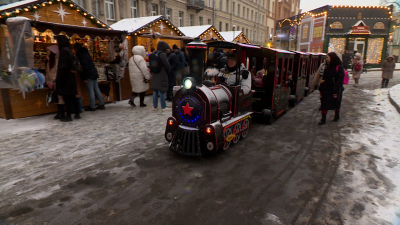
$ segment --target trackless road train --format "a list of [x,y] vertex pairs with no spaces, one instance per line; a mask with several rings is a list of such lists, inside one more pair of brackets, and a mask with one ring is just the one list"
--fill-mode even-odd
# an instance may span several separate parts
[[[191,77],[184,78],[183,85],[175,95],[172,102],[172,116],[167,119],[165,134],[166,141],[170,142],[169,149],[178,154],[193,156],[201,156],[227,150],[231,144],[235,144],[248,135],[252,117],[257,117],[263,123],[272,124],[277,117],[288,111],[289,104],[293,105],[315,89],[311,86],[315,73],[325,56],[324,54],[304,53],[287,51],[231,42],[216,41],[205,44],[196,39],[187,45],[190,58],[190,71]],[[234,52],[237,64],[242,66],[236,66],[236,82],[228,84],[215,75],[215,83],[204,79],[204,72],[207,64],[206,57],[208,52],[216,49],[222,49],[228,53]],[[249,93],[244,93],[242,83],[254,78],[256,71],[265,71],[262,78],[262,84],[253,84]],[[247,72],[243,72],[243,65]]]

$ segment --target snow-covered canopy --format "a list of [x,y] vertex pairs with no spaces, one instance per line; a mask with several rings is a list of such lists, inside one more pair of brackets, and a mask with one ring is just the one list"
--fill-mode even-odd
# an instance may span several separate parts
[[124,19],[117,22],[111,25],[111,28],[115,30],[126,31],[130,32],[128,33],[134,32],[142,28],[143,27],[148,25],[162,18],[162,14],[157,16],[144,17],[134,18]]
[[195,26],[181,27],[177,28],[186,36],[193,37],[195,38],[198,37],[204,33],[205,32],[213,26],[211,25],[204,25],[200,26]]
[[219,32],[221,35],[225,40],[225,41],[229,41],[230,42],[236,39],[242,32],[243,31],[229,31],[225,32]]

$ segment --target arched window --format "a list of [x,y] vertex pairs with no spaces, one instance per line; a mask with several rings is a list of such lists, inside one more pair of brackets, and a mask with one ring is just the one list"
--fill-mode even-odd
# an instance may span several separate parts
[[303,28],[303,32],[302,37],[303,39],[308,37],[308,25],[304,25]]
[[357,18],[357,19],[361,20],[362,18],[362,14],[363,13],[359,12]]

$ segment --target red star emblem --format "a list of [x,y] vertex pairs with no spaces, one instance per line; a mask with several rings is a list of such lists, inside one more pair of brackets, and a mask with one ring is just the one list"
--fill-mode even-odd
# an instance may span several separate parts
[[184,115],[188,114],[189,115],[191,116],[191,112],[193,109],[193,107],[190,107],[188,103],[187,102],[186,106],[182,106],[182,108],[184,111]]

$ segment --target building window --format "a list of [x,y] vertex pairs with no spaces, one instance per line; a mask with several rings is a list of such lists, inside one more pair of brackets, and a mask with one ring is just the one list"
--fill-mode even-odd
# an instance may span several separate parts
[[256,41],[256,31],[254,31],[253,34],[253,41]]
[[137,0],[131,0],[131,16],[132,18],[136,18],[138,17],[138,13],[137,8],[138,10]]
[[304,25],[303,27],[303,31],[302,36],[303,39],[308,37],[308,25]]
[[267,37],[265,38],[269,39],[269,27],[268,25],[266,30],[267,32]]
[[190,17],[189,26],[194,26],[194,15],[192,14],[190,14]]
[[222,31],[222,22],[219,22],[219,31]]
[[173,9],[167,8],[166,13],[166,18],[169,20],[171,20],[172,10]]
[[211,4],[211,0],[208,0],[208,6],[211,7],[212,5]]
[[182,27],[184,26],[183,21],[184,13],[180,11],[179,10],[179,15],[178,19],[179,23],[179,26]]
[[246,29],[246,36],[249,37],[248,34],[248,29]]
[[274,36],[274,32],[272,31],[274,31],[272,27],[271,30],[271,35]]
[[263,8],[265,5],[265,0],[263,0]]
[[274,13],[275,13],[275,2],[272,2],[272,8],[271,12]]
[[239,13],[236,15],[240,16],[240,9],[241,5],[239,3],[238,5],[238,9],[237,13]]
[[[83,0],[75,0],[74,2],[83,8],[86,8],[85,3],[85,1]],[[17,2],[15,1],[12,1],[9,3],[13,2]],[[2,2],[1,0],[0,2]],[[8,2],[7,3],[8,5]]]
[[235,2],[233,2],[232,9],[232,13],[235,14]]
[[267,8],[268,12],[271,12],[270,1],[271,0],[267,0]]
[[230,24],[226,23],[226,31],[229,31],[229,25]]
[[152,4],[151,9],[152,9],[151,12],[151,16],[155,16],[158,15],[158,5],[154,4]]
[[317,26],[319,27],[314,27],[313,34],[313,38],[321,38],[322,36],[322,30],[323,26]]
[[243,5],[243,16],[241,17],[245,18],[245,7]]
[[199,25],[203,25],[203,17],[199,17]]
[[219,7],[222,12],[222,8],[223,4],[222,0],[220,0],[219,4],[220,2]]
[[251,10],[251,21],[253,21],[253,10]]
[[254,17],[255,20],[253,21],[257,22],[258,20],[257,16],[257,12],[255,12],[255,19]]
[[212,20],[210,19],[208,19],[208,24],[206,25],[211,25],[212,24]]
[[261,18],[261,22],[260,22],[263,26],[264,24],[264,20],[265,22],[264,18],[264,14]]
[[265,33],[261,32],[260,37],[260,42],[264,43],[262,42],[264,42],[263,37],[264,39],[264,34]]
[[247,19],[249,19],[249,7],[247,10]]
[[237,28],[234,30],[240,31],[240,27],[238,25]]
[[245,28],[242,28],[243,35],[245,32]]
[[226,0],[226,10],[229,14],[229,0]]
[[105,3],[106,14],[106,18],[109,20],[115,20],[114,7],[114,0],[106,0]]
[[362,14],[363,13],[359,12],[357,18],[359,20],[363,19],[362,18]]

